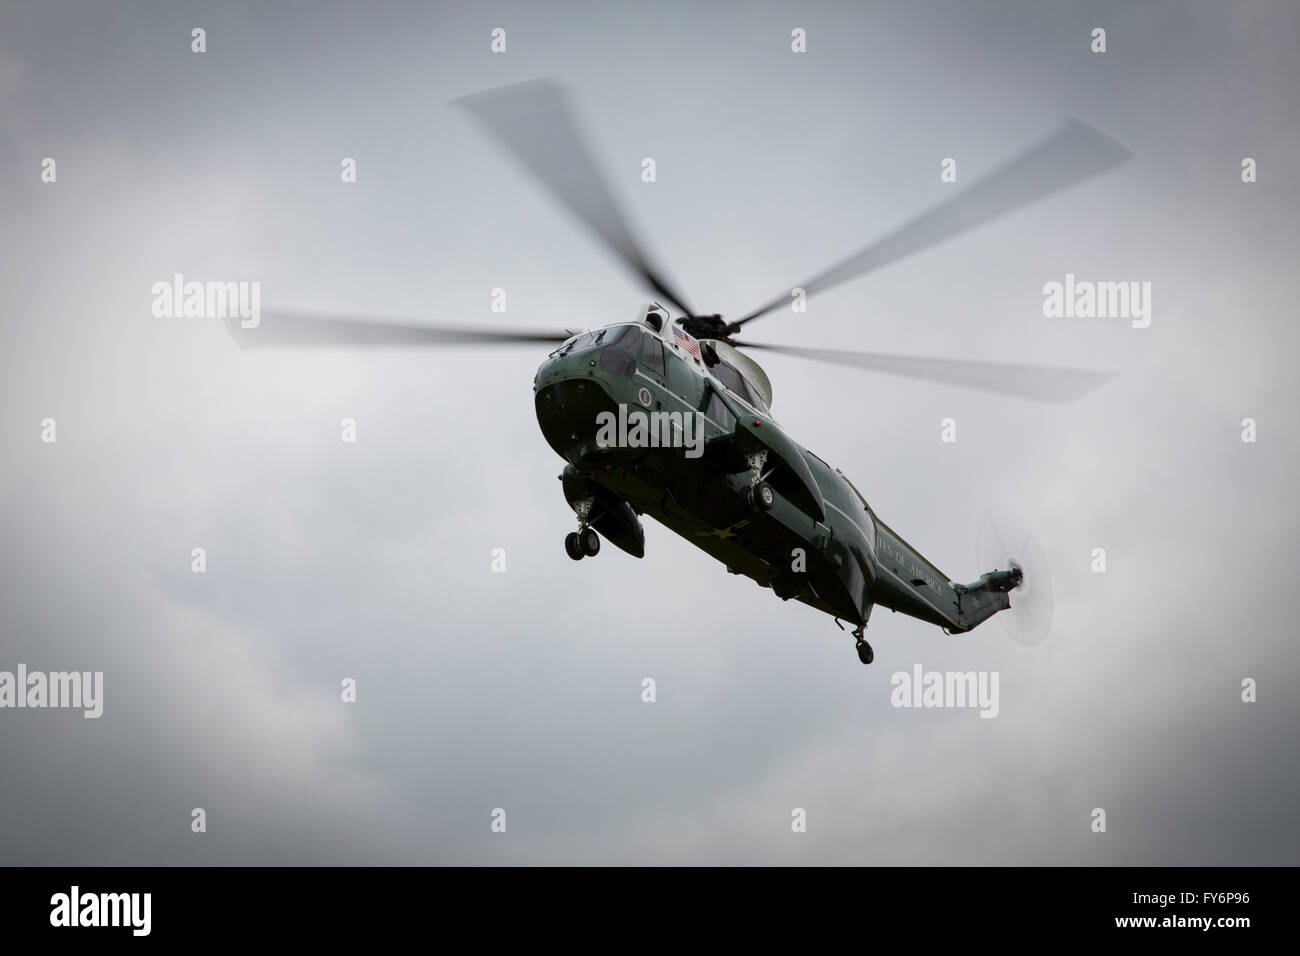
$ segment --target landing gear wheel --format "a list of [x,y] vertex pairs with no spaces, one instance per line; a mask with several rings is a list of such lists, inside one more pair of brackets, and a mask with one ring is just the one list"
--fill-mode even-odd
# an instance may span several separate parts
[[857,652],[860,660],[863,665],[870,665],[874,659],[874,652],[869,643],[863,639],[859,638],[856,644]]
[[579,539],[579,534],[575,532],[571,532],[565,536],[565,548],[566,552],[570,558],[576,561],[581,559],[584,555]]
[[753,512],[763,512],[770,511],[775,502],[775,493],[769,484],[760,480],[753,485],[745,489],[744,494],[745,503]]
[[577,533],[578,542],[582,556],[594,556],[598,554],[600,549],[600,539],[598,534],[591,528],[586,528]]

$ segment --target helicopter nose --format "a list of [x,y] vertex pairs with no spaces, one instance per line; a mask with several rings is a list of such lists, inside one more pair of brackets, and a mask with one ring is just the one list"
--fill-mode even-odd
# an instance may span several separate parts
[[599,377],[595,375],[598,349],[579,352],[552,356],[539,367],[535,383],[535,410],[540,428],[549,445],[561,456],[573,460],[594,451],[600,412],[617,411],[617,404]]
[[572,355],[552,353],[539,367],[534,377],[534,391],[538,392],[546,387],[571,376]]
[[584,457],[595,450],[599,416],[604,412],[617,412],[617,406],[606,390],[594,380],[584,377],[558,379],[538,389],[535,398],[535,409],[539,426],[549,445],[561,456],[573,460]]

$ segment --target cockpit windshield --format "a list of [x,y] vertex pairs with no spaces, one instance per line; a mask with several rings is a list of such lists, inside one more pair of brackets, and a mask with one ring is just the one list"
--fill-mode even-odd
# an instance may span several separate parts
[[550,354],[553,356],[561,356],[566,355],[575,348],[581,347],[590,343],[594,336],[594,332],[585,332],[574,336],[567,340]]
[[640,335],[640,327],[633,325],[611,327],[604,330],[606,344],[618,344],[631,353],[635,354],[639,345]]
[[620,326],[613,328],[608,328],[589,331],[576,335],[565,342],[550,355],[568,355],[573,350],[601,344],[612,334],[610,341],[616,341],[620,335],[625,335],[627,331],[638,332],[636,326]]
[[634,374],[636,366],[636,359],[640,343],[641,331],[638,326],[620,326],[605,330],[604,346],[600,359],[601,368],[629,376]]

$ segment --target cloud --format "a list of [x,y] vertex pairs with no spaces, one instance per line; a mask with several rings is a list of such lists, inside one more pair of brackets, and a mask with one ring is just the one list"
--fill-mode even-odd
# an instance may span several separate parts
[[[1295,150],[1295,126],[1207,113],[1195,94],[1219,74],[1194,54],[1230,24],[1240,82],[1271,104],[1294,67],[1276,48],[1294,13],[1273,9],[1259,21],[1113,10],[1109,59],[1090,59],[1069,16],[982,8],[929,11],[827,4],[806,10],[810,49],[801,68],[787,54],[788,14],[772,9],[608,15],[510,9],[511,54],[494,60],[477,25],[443,11],[395,7],[382,19],[233,10],[211,23],[207,59],[188,53],[184,15],[128,15],[103,48],[59,31],[65,7],[0,39],[10,209],[0,247],[7,316],[1,343],[0,665],[104,670],[105,718],[53,712],[0,713],[0,851],[13,863],[1286,863],[1296,859],[1295,652],[1284,599],[1296,544],[1294,325],[1281,266],[1295,259],[1294,184],[1271,173],[1249,188],[1235,179],[1239,153],[1262,152],[1261,171]],[[1080,115],[1135,149],[1124,171],[828,294],[758,327],[771,342],[1122,369],[1124,376],[1082,404],[1056,409],[764,356],[784,428],[851,476],[882,516],[956,579],[974,579],[974,530],[986,506],[1008,500],[1032,521],[1051,561],[1057,600],[1054,634],[1040,649],[1015,647],[993,622],[960,639],[882,611],[870,623],[877,662],[864,670],[832,621],[731,575],[667,529],[649,523],[643,562],[612,550],[577,564],[561,553],[573,520],[533,415],[529,382],[540,353],[240,354],[219,328],[149,315],[150,284],[172,274],[262,281],[264,305],[528,325],[596,326],[632,317],[643,292],[444,104],[466,92],[557,71],[569,83],[616,190],[694,302],[741,310],[841,257],[942,196],[937,160],[951,154],[972,178],[1070,115]],[[1152,328],[1043,320],[1040,287],[1065,273],[1153,282]],[[917,662],[938,669],[1000,671],[999,718],[890,708],[889,674]],[[35,172],[48,142],[58,144],[60,182],[41,185]],[[958,418],[958,444],[939,445],[939,420]],[[337,182],[345,155],[358,156],[357,186]],[[488,311],[494,287],[508,288],[510,314]],[[644,155],[657,157],[659,183],[639,183]],[[1244,676],[1259,678],[1259,703],[1239,701]],[[1239,441],[1244,416],[1259,419],[1260,442]],[[58,419],[58,444],[38,440],[45,416]],[[341,418],[358,421],[357,444],[339,442]],[[193,807],[208,810],[208,833],[189,832]],[[1108,833],[1089,832],[1095,806],[1108,809]],[[357,678],[357,703],[338,699],[343,677]],[[207,549],[207,574],[190,572],[192,548]],[[1109,552],[1105,576],[1088,569],[1096,546]],[[793,808],[808,811],[808,833],[790,832]],[[657,680],[657,703],[640,702],[642,678]],[[507,833],[489,831],[494,807],[507,809]]]

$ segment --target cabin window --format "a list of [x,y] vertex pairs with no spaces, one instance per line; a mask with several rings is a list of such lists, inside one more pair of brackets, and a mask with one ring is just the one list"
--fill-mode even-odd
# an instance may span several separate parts
[[762,398],[758,395],[757,390],[753,389],[738,370],[725,361],[719,361],[710,370],[723,385],[735,394],[749,403],[765,415],[770,414]]
[[661,341],[657,336],[645,335],[643,339],[642,361],[645,367],[662,375],[665,371],[665,363],[663,346]]
[[711,369],[712,374],[729,390],[748,401],[749,396],[742,377],[734,367],[723,361],[719,361]]

